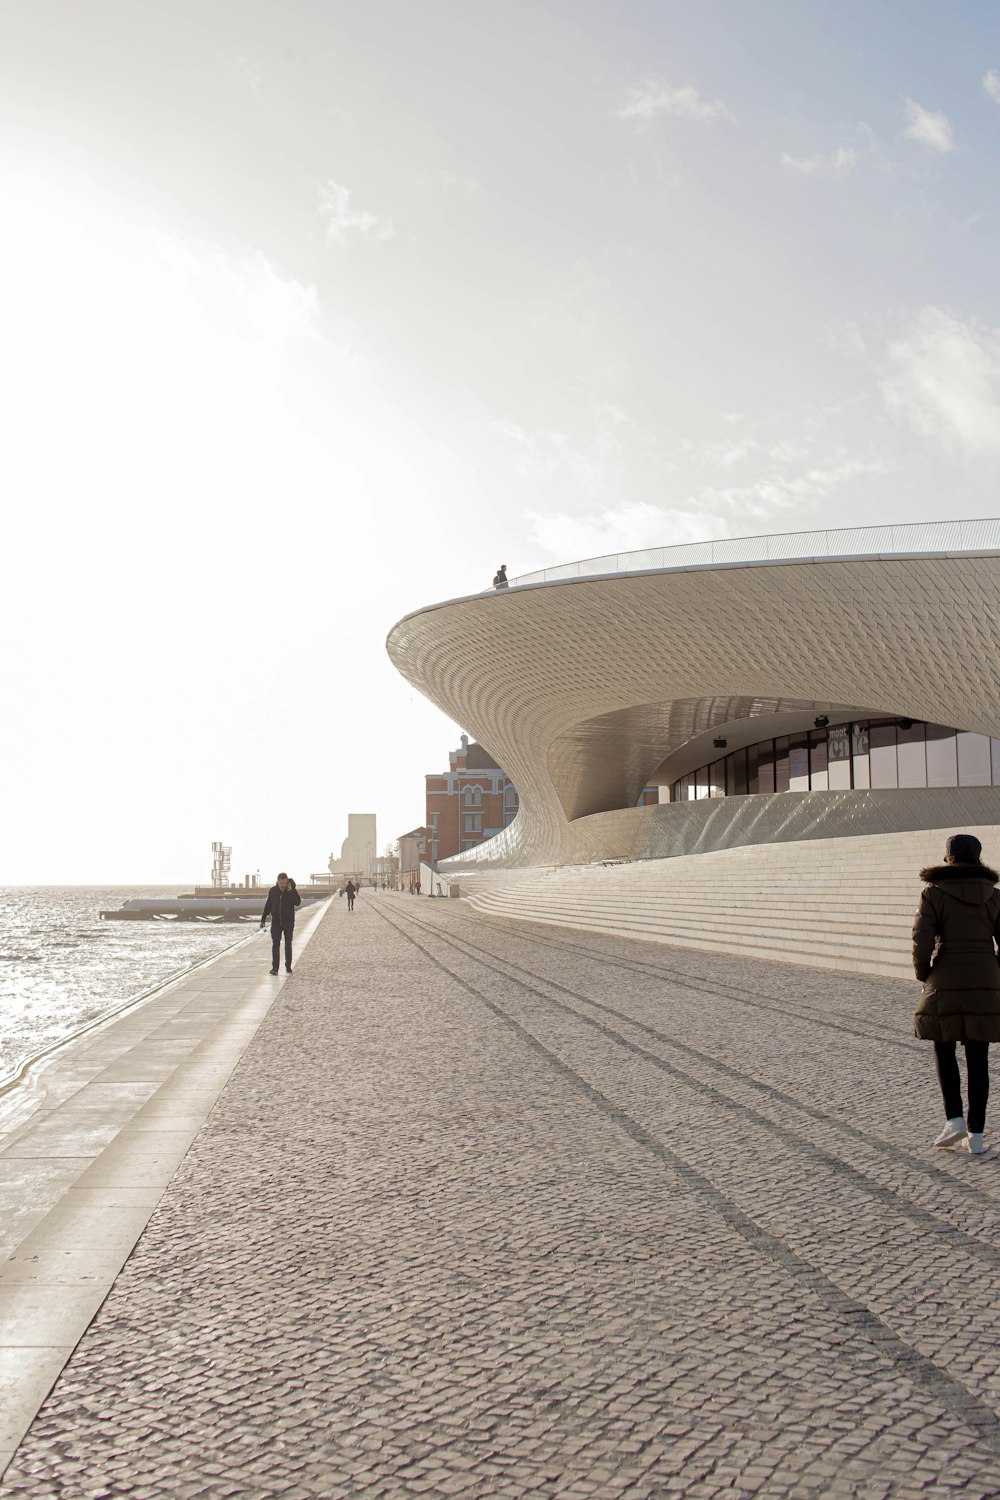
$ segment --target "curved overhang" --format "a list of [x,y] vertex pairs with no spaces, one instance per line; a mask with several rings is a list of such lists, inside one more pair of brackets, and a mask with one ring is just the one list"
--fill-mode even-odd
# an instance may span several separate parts
[[467,859],[517,865],[553,863],[573,856],[575,820],[632,805],[650,779],[684,763],[685,749],[722,727],[747,741],[794,728],[822,713],[834,719],[899,715],[1000,736],[1000,695],[995,664],[1000,650],[1000,554],[859,557],[674,568],[539,583],[450,601],[409,614],[391,630],[386,648],[401,674],[487,747],[518,788],[522,808],[513,826]]

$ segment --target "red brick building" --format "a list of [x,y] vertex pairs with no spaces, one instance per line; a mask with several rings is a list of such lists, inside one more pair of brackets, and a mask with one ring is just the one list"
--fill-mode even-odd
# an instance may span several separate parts
[[426,776],[426,824],[429,859],[434,863],[475,847],[503,830],[516,816],[519,804],[516,789],[486,750],[463,734],[459,749],[449,753],[448,773]]

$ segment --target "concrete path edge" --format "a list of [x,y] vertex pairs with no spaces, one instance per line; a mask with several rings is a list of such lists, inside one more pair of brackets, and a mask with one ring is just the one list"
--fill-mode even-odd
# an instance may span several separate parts
[[[50,1066],[51,1073],[67,1072],[66,1089],[55,1086],[53,1106],[36,1110],[27,1122],[1,1140],[0,1163],[4,1183],[21,1168],[43,1179],[50,1200],[38,1219],[0,1263],[0,1480],[41,1406],[128,1259],[171,1180],[286,980],[261,973],[263,946],[238,944],[109,1022],[108,1026],[74,1039]],[[324,901],[306,915],[296,929],[296,958],[312,937],[329,905]],[[164,1040],[159,1034],[178,1025],[188,1036]],[[89,1067],[80,1067],[82,1049],[99,1054]],[[215,990],[217,1004],[205,1006],[204,997]]]

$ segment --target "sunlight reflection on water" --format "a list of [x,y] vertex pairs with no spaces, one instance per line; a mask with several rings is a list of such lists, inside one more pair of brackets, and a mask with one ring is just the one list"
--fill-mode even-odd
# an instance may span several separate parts
[[179,894],[185,887],[0,887],[0,1080],[8,1074],[28,1055],[185,968],[221,952],[246,937],[247,928],[234,924],[207,927],[198,923],[101,922],[99,910],[120,907],[128,898]]

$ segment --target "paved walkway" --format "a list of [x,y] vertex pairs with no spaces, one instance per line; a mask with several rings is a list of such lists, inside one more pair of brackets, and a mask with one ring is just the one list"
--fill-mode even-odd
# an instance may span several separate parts
[[16,1454],[0,1495],[145,1500],[180,1497],[621,1497],[994,1497],[1000,1494],[1000,1163],[927,1149],[939,1123],[929,1049],[908,1039],[913,987],[474,917],[460,903],[365,895],[353,916],[334,901],[180,1167],[136,1248]]

